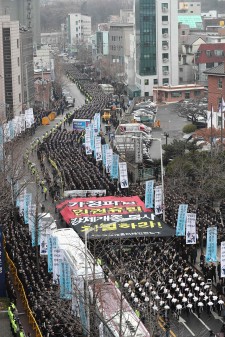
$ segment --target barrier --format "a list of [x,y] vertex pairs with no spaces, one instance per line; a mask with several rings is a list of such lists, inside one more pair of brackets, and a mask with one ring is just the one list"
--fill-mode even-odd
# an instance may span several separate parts
[[43,337],[43,336],[36,321],[30,308],[28,302],[22,283],[19,278],[17,274],[17,270],[15,265],[11,259],[10,258],[7,252],[5,251],[6,260],[10,270],[10,272],[13,277],[13,279],[15,286],[17,286],[19,292],[27,315],[29,323],[31,324],[33,331],[35,331],[35,336],[38,337]]
[[56,116],[56,113],[55,112],[51,112],[48,116],[48,118],[51,122],[52,121],[55,119]]
[[47,117],[43,117],[42,120],[42,125],[49,125],[50,123],[49,118]]

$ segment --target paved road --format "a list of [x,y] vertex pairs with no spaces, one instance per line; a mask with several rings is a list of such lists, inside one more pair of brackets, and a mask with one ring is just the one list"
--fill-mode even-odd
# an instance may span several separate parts
[[[162,140],[162,145],[167,143],[166,142],[166,137],[164,136],[164,132],[168,133],[170,135],[167,139],[168,144],[172,142],[175,139],[179,140],[180,139],[182,140],[183,135],[182,130],[185,125],[191,123],[185,120],[187,119],[185,119],[181,117],[179,117],[176,111],[176,104],[170,104],[168,105],[162,105],[158,107],[157,118],[158,119],[160,120],[161,126],[159,129],[153,129],[153,130],[152,134],[153,138],[161,138]],[[159,142],[155,141],[154,140],[151,147],[150,152],[152,159],[160,159],[160,147]]]

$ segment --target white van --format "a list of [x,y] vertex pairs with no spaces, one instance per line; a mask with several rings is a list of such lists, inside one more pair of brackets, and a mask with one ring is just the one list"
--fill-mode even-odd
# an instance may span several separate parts
[[136,132],[140,131],[144,133],[149,136],[151,136],[151,133],[152,129],[143,124],[139,123],[129,123],[125,124],[120,124],[118,128],[119,128],[120,134],[122,134],[132,132]]

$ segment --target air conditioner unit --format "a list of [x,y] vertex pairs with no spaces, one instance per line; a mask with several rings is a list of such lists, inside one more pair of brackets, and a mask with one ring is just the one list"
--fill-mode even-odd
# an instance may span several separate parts
[[168,75],[169,73],[169,71],[163,71],[163,75]]
[[168,60],[167,58],[163,58],[163,62],[165,63],[169,61]]
[[169,86],[169,83],[163,83],[163,86]]
[[166,7],[162,7],[162,11],[164,12],[168,12],[168,8]]
[[165,50],[169,49],[168,48],[168,45],[164,45],[161,47]]
[[166,33],[164,33],[163,36],[163,38],[168,38],[168,34]]

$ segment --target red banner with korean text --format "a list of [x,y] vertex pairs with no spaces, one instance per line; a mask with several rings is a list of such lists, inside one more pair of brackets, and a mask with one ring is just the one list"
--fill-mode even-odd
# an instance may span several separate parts
[[151,212],[151,210],[146,208],[144,203],[138,196],[128,197],[115,197],[109,196],[107,197],[99,197],[79,198],[75,198],[68,200],[61,203],[57,206],[66,223],[70,223],[72,219],[80,219],[79,222],[95,222],[101,220],[105,222],[111,221],[112,216],[121,215],[137,214],[145,212]]

